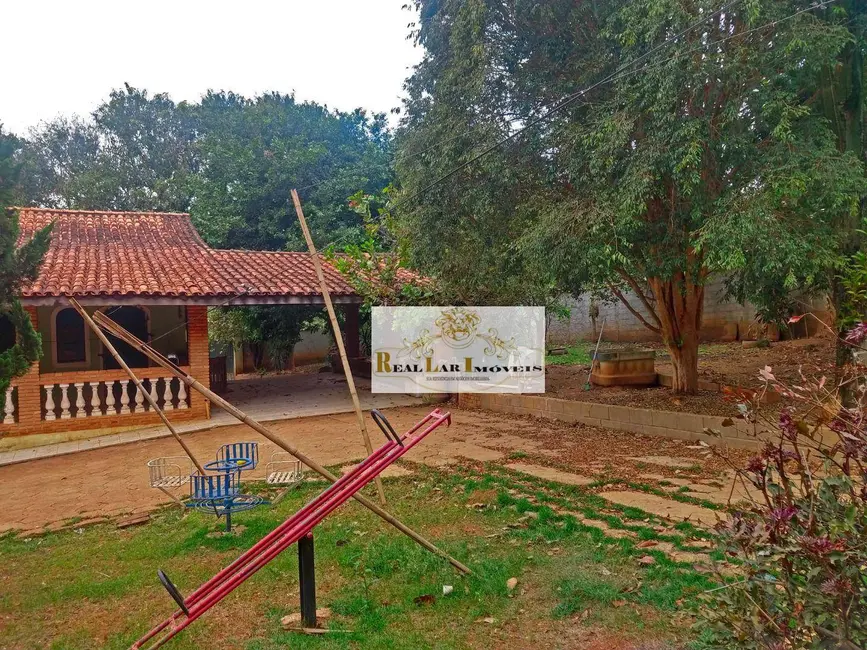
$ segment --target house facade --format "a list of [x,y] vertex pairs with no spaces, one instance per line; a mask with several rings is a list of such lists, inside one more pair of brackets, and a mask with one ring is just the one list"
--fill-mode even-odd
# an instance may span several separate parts
[[[187,214],[111,212],[19,208],[19,246],[47,224],[54,223],[50,246],[36,280],[22,290],[21,299],[43,341],[43,356],[25,375],[13,381],[0,414],[0,434],[13,435],[127,427],[160,421],[126,374],[68,302],[74,296],[90,313],[101,311],[170,358],[205,385],[209,385],[208,309],[218,305],[323,305],[313,264],[307,253],[211,249],[200,238]],[[177,420],[209,418],[209,403],[134,349],[115,339],[111,341],[157,403]],[[350,357],[358,357],[358,310],[361,300],[333,266],[322,264],[333,302],[344,311],[346,347]],[[14,331],[8,322],[0,322],[0,347],[14,342]]]

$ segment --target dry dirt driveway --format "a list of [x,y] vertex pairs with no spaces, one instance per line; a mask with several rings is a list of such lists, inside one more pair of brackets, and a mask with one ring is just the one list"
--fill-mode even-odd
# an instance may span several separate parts
[[[82,452],[63,456],[0,467],[0,533],[10,530],[28,531],[77,518],[85,519],[148,511],[169,499],[148,485],[147,460],[157,457],[182,455],[182,450],[172,437]],[[409,460],[443,466],[461,457],[482,461],[497,460],[504,455],[490,447],[533,448],[535,444],[519,436],[532,424],[478,413],[454,412],[454,424],[448,429],[441,427],[405,457]],[[337,465],[365,457],[365,449],[353,413],[270,422],[270,428],[324,465]],[[255,440],[260,442],[260,465],[249,478],[264,474],[264,465],[278,448],[245,426],[239,424],[185,435],[184,439],[202,463],[212,460],[218,447],[229,442]],[[405,430],[429,412],[429,408],[391,409],[386,413],[398,432]],[[385,440],[369,419],[368,426],[375,448]]]
[[[0,467],[0,533],[11,530],[35,532],[44,528],[60,528],[66,521],[147,512],[168,501],[167,496],[148,486],[147,460],[157,457],[181,455],[180,446],[170,437]],[[625,475],[638,473],[634,461],[636,454],[671,454],[693,456],[686,443],[560,423],[452,408],[453,426],[439,429],[405,456],[408,460],[441,467],[462,459],[508,462],[511,451],[520,451],[529,458],[586,476],[612,470]],[[287,420],[269,424],[272,430],[324,465],[341,465],[365,457],[365,450],[352,413]],[[264,475],[264,466],[277,448],[247,427],[239,424],[185,435],[184,439],[202,462],[213,459],[218,446],[230,442],[252,440],[260,442],[260,465],[250,478]],[[425,407],[390,409],[386,413],[398,432],[407,429],[432,409]],[[369,419],[368,425],[375,447],[385,440]]]

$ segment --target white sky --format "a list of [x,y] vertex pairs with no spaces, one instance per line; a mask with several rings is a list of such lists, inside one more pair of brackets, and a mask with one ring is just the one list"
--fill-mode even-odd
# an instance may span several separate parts
[[407,0],[209,0],[63,0],[4,0],[0,5],[3,18],[3,51],[6,58],[0,85],[0,119],[6,130],[23,136],[28,129],[59,114],[87,115],[114,89],[126,82],[153,93],[166,92],[176,101],[198,99],[207,89],[230,90],[248,96],[267,91],[294,92],[299,100],[313,100],[344,111],[360,107],[379,112],[399,105],[403,80],[423,53],[405,38],[415,14],[400,8]]

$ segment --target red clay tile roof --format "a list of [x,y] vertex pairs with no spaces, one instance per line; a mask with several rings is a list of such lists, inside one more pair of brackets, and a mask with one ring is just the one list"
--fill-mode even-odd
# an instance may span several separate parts
[[[34,208],[19,208],[20,229],[18,245],[31,238],[36,231],[54,221],[51,243],[37,279],[21,293],[23,298],[74,296],[128,296],[188,298],[229,297],[241,294],[249,298],[311,297],[319,295],[319,287],[311,259],[307,253],[211,249],[205,244],[194,228],[188,214],[84,211]],[[355,297],[355,293],[336,269],[324,261],[323,267],[330,292],[335,296]]]

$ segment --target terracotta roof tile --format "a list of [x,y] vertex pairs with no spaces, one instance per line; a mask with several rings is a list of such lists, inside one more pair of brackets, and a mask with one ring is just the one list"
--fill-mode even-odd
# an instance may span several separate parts
[[[205,244],[194,228],[188,214],[168,213],[109,212],[19,208],[20,229],[18,245],[31,238],[35,232],[53,221],[51,243],[37,279],[22,291],[23,297],[74,296],[225,297],[242,294],[252,297],[310,296],[320,294],[313,263],[307,253],[211,249]],[[326,262],[322,262],[330,293],[339,296],[355,296],[354,292],[340,273]]]

